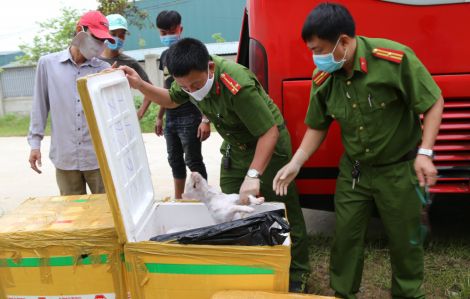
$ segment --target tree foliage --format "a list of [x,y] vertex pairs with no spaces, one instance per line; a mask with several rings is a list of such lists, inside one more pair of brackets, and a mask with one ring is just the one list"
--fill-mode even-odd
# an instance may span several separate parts
[[38,61],[40,57],[52,53],[64,50],[69,46],[73,38],[76,29],[77,23],[80,18],[84,13],[84,11],[69,7],[64,7],[59,10],[63,13],[60,17],[48,19],[44,22],[36,22],[40,27],[38,34],[34,37],[32,45],[28,44],[23,44],[18,47],[26,54],[22,56],[15,57],[20,64],[30,64]]
[[141,34],[139,32],[139,43],[140,49],[144,49],[142,48],[146,45],[146,41],[145,40],[141,38]]
[[154,29],[155,27],[148,12],[145,10],[139,10],[135,4],[135,0],[131,1],[127,0],[97,0],[98,4],[97,10],[104,14],[106,16],[110,14],[119,14],[125,17],[129,25],[134,25],[140,30],[148,26],[150,29]]
[[222,36],[222,34],[220,33],[216,33],[211,36],[213,37],[211,38],[216,39],[216,43],[225,43],[226,41]]
[[[40,27],[38,34],[34,37],[32,45],[24,43],[18,47],[26,54],[16,58],[19,64],[32,64],[38,61],[40,57],[45,55],[63,50],[70,46],[78,21],[85,11],[69,7],[64,7],[60,9],[62,15],[56,18],[49,19],[44,22],[36,22]],[[125,17],[130,25],[134,25],[140,29],[147,27],[154,29],[154,25],[151,21],[150,16],[146,10],[139,10],[133,1],[123,0],[97,0],[98,4],[98,10],[106,16],[110,14],[120,14]]]

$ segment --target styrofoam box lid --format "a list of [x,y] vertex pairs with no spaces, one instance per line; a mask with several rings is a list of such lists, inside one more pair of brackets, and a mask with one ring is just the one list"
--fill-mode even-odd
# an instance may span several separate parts
[[116,195],[122,216],[127,240],[132,240],[149,212],[154,201],[154,193],[148,161],[129,83],[123,71],[119,70],[103,75],[88,77],[87,86],[92,103],[94,111],[116,192]]

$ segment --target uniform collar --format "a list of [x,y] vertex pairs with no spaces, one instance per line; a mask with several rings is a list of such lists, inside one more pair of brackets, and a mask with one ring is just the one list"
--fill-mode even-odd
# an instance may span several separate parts
[[[75,64],[76,64],[71,55],[70,51],[70,47],[68,47],[68,48],[62,51],[59,62],[64,62],[68,60],[69,60]],[[93,67],[99,67],[99,61],[95,58],[91,58],[93,59],[88,59],[81,65],[83,66],[90,65]]]
[[219,57],[212,55],[210,55],[211,59],[215,64],[214,79],[211,89],[206,97],[214,95],[218,94],[217,93],[217,89],[219,86],[218,81],[220,77],[221,72],[220,69],[220,63],[217,58]]
[[356,36],[357,45],[356,50],[354,65],[353,69],[354,71],[358,71],[363,73],[367,73],[366,49],[366,47],[364,42],[360,36]]
[[[356,36],[357,45],[356,46],[356,51],[354,59],[353,73],[351,74],[349,78],[351,78],[354,74],[355,71],[360,72],[366,74],[367,72],[366,48],[364,42],[360,36]],[[347,78],[344,77],[342,69],[341,69],[331,73],[336,77],[341,77],[346,80]]]

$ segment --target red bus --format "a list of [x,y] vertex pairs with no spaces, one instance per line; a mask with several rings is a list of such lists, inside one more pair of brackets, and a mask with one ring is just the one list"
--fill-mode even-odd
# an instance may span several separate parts
[[[336,0],[349,9],[356,22],[356,34],[368,37],[388,39],[399,42],[411,48],[427,68],[442,91],[445,102],[442,124],[434,149],[436,153],[434,162],[439,172],[437,185],[432,188],[433,192],[468,198],[470,194],[469,186],[470,174],[470,57],[469,53],[470,45],[469,33],[470,3],[462,1],[428,0]],[[317,4],[324,1],[308,0],[285,1],[279,0],[247,0],[242,26],[237,61],[251,69],[282,112],[287,121],[294,151],[298,148],[307,128],[304,121],[308,105],[314,67],[312,56],[301,37],[301,29],[308,14]],[[333,121],[325,142],[303,167],[296,179],[302,207],[333,211],[333,200],[340,157],[344,150],[341,141],[339,124]]]

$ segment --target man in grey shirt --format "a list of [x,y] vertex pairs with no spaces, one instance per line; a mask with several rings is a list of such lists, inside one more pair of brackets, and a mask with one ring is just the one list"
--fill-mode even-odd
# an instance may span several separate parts
[[98,11],[91,11],[84,14],[78,22],[74,39],[68,49],[41,57],[38,62],[33,99],[33,106],[28,141],[31,147],[31,152],[29,160],[32,169],[40,174],[41,172],[35,163],[42,167],[40,145],[43,138],[49,110],[51,114],[51,146],[49,156],[56,168],[56,177],[61,195],[77,195],[86,194],[87,183],[92,193],[105,193],[105,189],[91,138],[76,85],[76,79],[91,74],[98,73],[111,66],[109,64],[96,58],[100,56],[106,47],[105,39],[112,43],[116,42],[109,33],[109,24],[106,18]]

